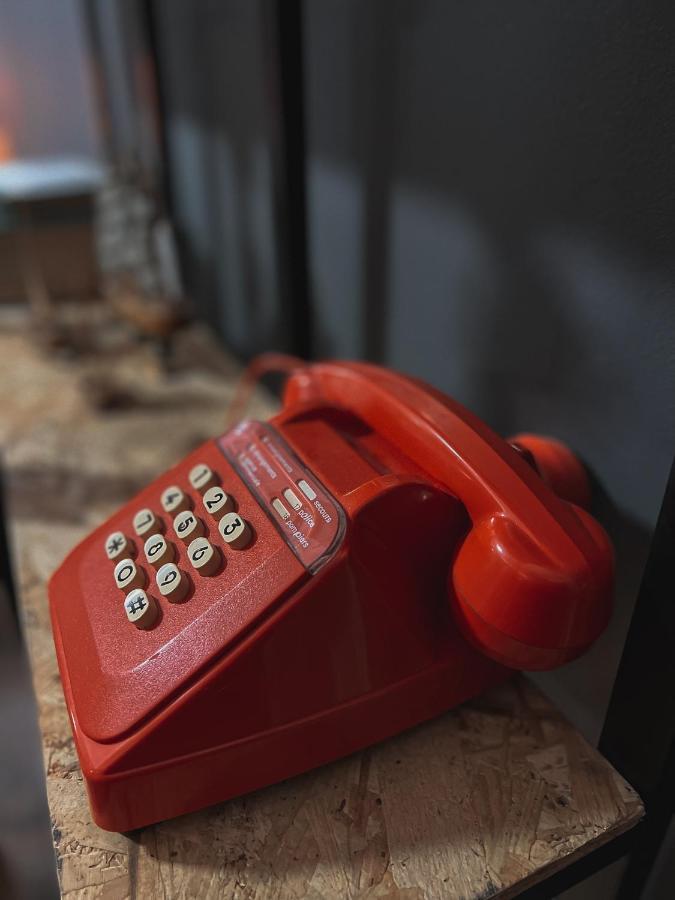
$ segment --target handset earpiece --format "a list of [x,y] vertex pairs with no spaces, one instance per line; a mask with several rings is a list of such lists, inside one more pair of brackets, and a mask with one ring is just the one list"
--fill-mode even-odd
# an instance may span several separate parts
[[[314,364],[290,376],[284,396],[289,408],[322,403],[348,410],[399,448],[464,504],[472,526],[451,562],[447,592],[459,626],[468,640],[489,656],[515,669],[549,669],[579,655],[601,634],[610,616],[613,578],[613,551],[602,527],[579,506],[559,498],[520,453],[457,402],[420,382],[365,363],[334,363]],[[585,477],[576,458],[562,445],[525,435],[519,441],[548,478],[566,495],[583,502]]]

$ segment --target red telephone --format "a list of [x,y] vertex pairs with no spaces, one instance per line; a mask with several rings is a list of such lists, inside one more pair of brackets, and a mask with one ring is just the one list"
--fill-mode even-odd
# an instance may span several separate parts
[[[587,485],[584,469],[564,446],[529,435],[510,445],[454,401],[418,381],[363,363],[326,363],[301,367],[286,382],[283,410],[267,424],[247,421],[205,444],[146,488],[70,553],[49,584],[52,624],[64,690],[95,820],[102,828],[124,831],[196,809],[289,777],[378,741],[448,709],[511,675],[512,670],[554,668],[583,652],[602,632],[610,614],[613,563],[611,546],[601,526],[572,500],[583,500]],[[555,495],[535,467],[567,498]]]

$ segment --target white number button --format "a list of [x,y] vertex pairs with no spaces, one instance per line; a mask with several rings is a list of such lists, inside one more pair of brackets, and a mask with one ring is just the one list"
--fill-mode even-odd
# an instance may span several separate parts
[[114,560],[122,556],[127,556],[131,554],[133,550],[133,546],[130,540],[120,531],[115,531],[108,536],[105,543],[105,549],[108,559]]
[[185,511],[176,516],[173,526],[176,533],[185,543],[189,543],[197,537],[203,535],[205,530],[203,522],[190,511]]
[[190,470],[189,477],[189,482],[194,489],[202,493],[209,487],[215,483],[216,479],[215,473],[205,464],[198,464]]
[[174,485],[167,488],[161,495],[161,504],[164,510],[170,514],[175,514],[188,508],[190,504],[189,497],[178,487]]
[[129,590],[132,588],[139,588],[143,586],[145,582],[144,574],[142,570],[137,568],[134,562],[129,558],[121,560],[115,567],[114,572],[114,577],[117,587],[123,590]]
[[146,540],[144,547],[145,556],[149,563],[157,568],[165,563],[173,561],[174,556],[174,550],[173,545],[167,542],[162,534],[155,534]]
[[291,488],[287,488],[282,492],[284,497],[294,510],[298,510],[302,507],[302,502],[295,492]]
[[156,580],[159,591],[164,596],[171,602],[179,602],[184,599],[189,587],[189,583],[187,577],[181,573],[177,566],[173,563],[167,563],[159,569],[156,576]]
[[133,526],[137,535],[142,536],[152,531],[153,532],[158,530],[158,522],[157,518],[149,508],[145,508],[138,511],[133,518]]
[[214,517],[225,513],[233,509],[233,499],[221,487],[215,486],[210,488],[203,494],[203,502],[206,509]]
[[155,622],[158,615],[158,608],[154,599],[146,594],[145,590],[139,589],[134,589],[126,597],[124,603],[125,612],[128,620],[140,629],[149,629]]
[[306,480],[302,479],[303,480],[298,481],[298,486],[301,490],[307,497],[311,501],[316,500],[316,493],[308,483]]
[[187,553],[191,563],[198,572],[203,575],[209,575],[214,573],[220,565],[220,553],[205,537],[198,537],[190,543]]
[[225,542],[231,547],[235,549],[242,549],[248,545],[252,538],[252,532],[248,523],[236,513],[227,513],[221,520],[219,524],[219,531]]

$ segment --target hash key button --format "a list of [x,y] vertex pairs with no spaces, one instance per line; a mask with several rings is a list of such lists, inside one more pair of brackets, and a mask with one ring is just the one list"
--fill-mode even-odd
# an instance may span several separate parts
[[145,630],[150,628],[155,623],[158,613],[158,608],[154,599],[146,594],[144,590],[138,588],[131,591],[126,597],[124,603],[125,612],[128,620],[138,628]]
[[194,489],[202,493],[215,483],[216,479],[215,473],[206,465],[202,463],[196,465],[190,470],[188,478],[191,485]]
[[248,523],[240,516],[236,513],[230,512],[225,515],[221,520],[218,527],[223,540],[231,547],[238,550],[246,547],[250,542],[252,538],[252,532]]

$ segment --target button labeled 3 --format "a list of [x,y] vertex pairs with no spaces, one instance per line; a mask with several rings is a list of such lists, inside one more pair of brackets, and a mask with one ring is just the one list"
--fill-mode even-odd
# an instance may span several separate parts
[[246,547],[250,542],[252,538],[252,531],[248,523],[242,517],[235,513],[227,513],[221,520],[219,524],[219,531],[224,541],[231,547],[238,550]]

